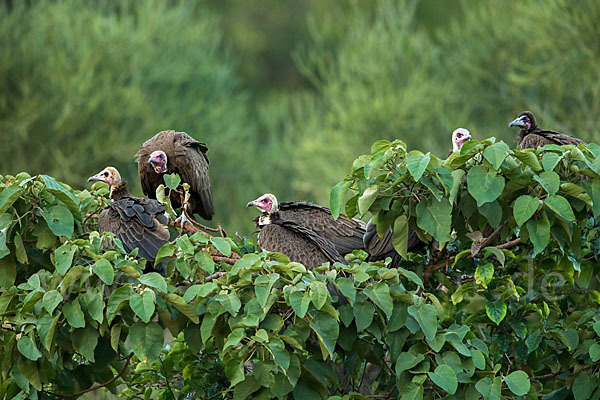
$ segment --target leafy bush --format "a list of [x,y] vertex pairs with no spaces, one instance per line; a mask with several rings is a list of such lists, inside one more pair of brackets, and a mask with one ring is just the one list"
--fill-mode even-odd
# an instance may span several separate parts
[[[0,181],[0,312],[3,328],[0,335],[0,396],[7,399],[46,398],[81,394],[99,385],[116,394],[117,385],[124,384],[123,397],[191,398],[223,396],[237,398],[362,398],[375,397],[488,399],[548,396],[586,398],[597,395],[597,364],[600,359],[600,317],[596,312],[600,298],[595,270],[598,263],[598,233],[594,221],[600,212],[600,147],[548,146],[537,151],[516,151],[492,139],[480,143],[472,141],[446,160],[416,151],[409,152],[401,141],[374,143],[371,154],[358,157],[346,179],[332,189],[331,204],[334,214],[343,209],[350,215],[372,213],[380,231],[393,227],[395,247],[405,256],[399,268],[388,268],[384,262],[366,262],[360,250],[348,256],[351,266],[326,264],[312,271],[278,253],[256,252],[251,242],[175,233],[173,242],[162,247],[156,261],[166,261],[167,276],[143,272],[145,262],[125,253],[118,242],[108,250],[101,247],[105,235],[93,231],[93,219],[87,216],[106,203],[107,188],[97,183],[90,190],[76,191],[48,176],[4,176]],[[405,246],[408,227],[430,245],[408,252]],[[351,304],[341,305],[328,295],[327,284],[334,284]],[[222,263],[223,256],[236,252],[243,256],[233,265]],[[218,269],[227,272],[209,277]]]

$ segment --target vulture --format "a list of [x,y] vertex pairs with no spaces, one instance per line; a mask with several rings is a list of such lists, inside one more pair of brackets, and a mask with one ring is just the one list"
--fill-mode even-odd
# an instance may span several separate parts
[[[208,148],[205,143],[197,141],[185,132],[176,132],[172,130],[158,132],[155,136],[143,143],[142,148],[136,153],[139,173],[142,189],[145,195],[152,199],[156,198],[156,188],[163,183],[163,174],[177,173],[181,177],[182,182],[190,184],[190,197],[189,201],[190,211],[198,214],[206,220],[211,220],[214,214],[214,207],[208,171],[209,161],[207,156]],[[170,200],[174,208],[183,207],[180,194],[172,190]]]
[[300,262],[310,269],[317,267],[326,262],[338,262],[349,265],[338,251],[332,241],[320,235],[308,227],[301,225],[294,221],[284,219],[280,212],[278,202],[273,194],[266,194],[248,203],[246,207],[255,206],[263,212],[255,219],[259,232],[258,238],[261,249],[285,254],[293,261]]
[[[169,241],[170,235],[167,225],[168,217],[165,213],[165,206],[156,200],[136,197],[130,194],[126,182],[122,180],[118,171],[112,167],[107,167],[99,173],[89,178],[88,181],[99,181],[107,183],[110,187],[110,197],[112,201],[100,214],[98,218],[98,232],[111,232],[121,241],[125,251],[129,253],[138,247],[138,257],[144,257],[152,266],[160,248]],[[161,262],[156,269],[163,274],[165,273],[164,267]]]
[[[293,221],[283,219],[279,211],[279,206],[273,194],[266,194],[248,203],[247,207],[254,206],[263,211],[255,221],[259,229],[258,238],[259,247],[263,250],[271,252],[277,252],[287,255],[291,261],[298,262],[302,264],[310,270],[320,266],[324,263],[328,262],[332,263],[339,262],[345,265],[350,265],[337,250],[331,241],[321,236],[314,231]],[[347,303],[346,299],[340,294],[334,286],[328,285],[330,292],[337,295],[340,302]]]
[[[392,243],[393,233],[389,227],[384,234],[383,238],[379,237],[376,231],[376,225],[370,220],[367,225],[365,234],[363,238],[364,246],[365,250],[370,254],[366,261],[381,261],[389,257],[393,258],[389,266],[391,268],[395,268],[400,265],[401,257],[394,248]],[[414,250],[424,244],[419,238],[416,232],[409,228],[408,233],[408,240],[407,247],[408,251]]]
[[[271,194],[266,194],[253,201],[261,205],[260,209],[265,213],[269,213],[273,210],[277,209],[278,216],[281,220],[294,222],[295,224],[311,230],[320,236],[331,241],[335,248],[342,256],[351,252],[356,249],[363,249],[363,237],[365,233],[366,224],[359,220],[351,219],[344,215],[340,215],[336,221],[333,217],[330,209],[307,202],[300,201],[294,202],[285,202],[279,203],[276,197]],[[250,201],[249,205],[257,205]]]
[[452,132],[452,149],[449,154],[449,155],[455,152],[460,150],[465,142],[472,139],[472,137],[470,133],[467,129],[463,128],[458,128]]
[[509,127],[517,126],[520,127],[520,136],[517,144],[517,148],[522,149],[531,148],[535,149],[548,144],[564,145],[573,144],[571,145],[587,144],[579,139],[565,134],[549,130],[543,130],[538,127],[534,115],[529,111],[523,111],[516,119],[509,123]]

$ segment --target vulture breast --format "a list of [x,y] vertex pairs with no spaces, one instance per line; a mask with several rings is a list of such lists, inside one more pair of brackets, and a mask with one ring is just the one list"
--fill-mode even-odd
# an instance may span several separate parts
[[[214,206],[209,176],[209,161],[207,156],[208,148],[206,144],[196,140],[184,132],[176,132],[171,130],[160,132],[143,144],[141,149],[136,153],[138,165],[138,171],[143,192],[147,196],[152,199],[156,198],[156,188],[163,183],[163,174],[156,173],[147,160],[154,151],[161,150],[167,155],[167,173],[178,173],[182,181],[190,185],[190,211],[198,214],[206,220],[211,220],[214,214]],[[171,203],[176,208],[182,207],[180,194],[171,192]]]

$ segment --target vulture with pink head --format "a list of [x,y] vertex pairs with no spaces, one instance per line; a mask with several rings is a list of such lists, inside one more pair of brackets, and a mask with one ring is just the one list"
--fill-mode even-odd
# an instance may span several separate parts
[[548,144],[563,145],[567,145],[571,144],[576,146],[580,144],[586,144],[585,142],[575,137],[555,131],[540,129],[533,114],[529,111],[524,111],[515,119],[509,123],[509,127],[515,126],[520,127],[520,135],[517,144],[517,148],[521,149],[542,147]]
[[[207,156],[208,148],[205,143],[197,141],[185,132],[176,132],[172,130],[158,132],[154,137],[145,142],[137,153],[138,171],[143,192],[147,196],[152,199],[156,199],[156,188],[163,183],[163,174],[177,173],[181,177],[182,182],[190,185],[189,211],[198,214],[206,220],[211,220],[214,214],[214,206],[208,171],[209,167],[209,161]],[[182,207],[181,195],[172,190],[170,197],[171,203],[176,209]]]
[[[122,180],[118,171],[112,167],[107,167],[99,173],[89,178],[88,181],[100,181],[109,185],[111,202],[100,214],[98,220],[98,232],[111,232],[121,241],[124,250],[129,253],[138,247],[138,257],[144,257],[152,266],[160,248],[169,241],[170,235],[167,225],[168,217],[165,213],[165,206],[156,200],[136,197],[130,194],[126,182]],[[164,268],[161,262],[157,267],[158,271],[164,274]]]

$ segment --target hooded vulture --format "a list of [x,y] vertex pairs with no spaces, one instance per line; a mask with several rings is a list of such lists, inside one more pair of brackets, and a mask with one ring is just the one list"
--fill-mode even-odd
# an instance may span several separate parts
[[[88,181],[101,181],[107,183],[110,187],[110,197],[112,201],[100,214],[98,220],[98,232],[111,232],[121,241],[124,249],[129,253],[138,247],[138,257],[144,257],[152,266],[160,248],[169,241],[170,234],[167,227],[168,217],[165,213],[165,206],[156,200],[135,197],[130,194],[126,182],[122,180],[118,171],[112,167],[107,167],[99,173],[89,178]],[[158,272],[165,273],[162,263],[157,266]]]
[[531,148],[535,149],[548,144],[563,145],[573,144],[571,145],[587,144],[579,139],[565,134],[549,130],[543,130],[538,127],[534,115],[529,111],[523,111],[516,119],[509,123],[509,127],[517,126],[520,127],[520,136],[517,144],[517,148],[522,149]]
[[294,221],[284,219],[280,211],[276,198],[271,194],[266,194],[248,203],[246,207],[255,206],[263,212],[254,220],[259,230],[258,239],[259,245],[263,250],[282,253],[288,256],[290,260],[302,263],[309,269],[315,268],[326,262],[340,262],[348,266],[347,262],[337,250],[333,242],[309,228]]
[[464,143],[472,139],[472,137],[470,133],[467,129],[463,128],[458,128],[452,132],[452,149],[449,154],[449,155],[457,151],[460,151]]
[[341,214],[337,220],[333,219],[330,209],[321,206],[306,202],[285,202],[279,203],[275,196],[271,194],[265,194],[247,205],[254,205],[263,211],[263,213],[268,213],[276,209],[278,215],[281,220],[294,222],[295,224],[308,229],[320,236],[331,241],[335,248],[342,256],[351,252],[356,249],[363,249],[363,237],[365,233],[366,224],[359,220],[349,218]]
[[[189,203],[191,212],[196,213],[206,220],[211,220],[214,214],[214,208],[209,176],[208,172],[209,162],[207,155],[208,149],[206,144],[196,140],[184,132],[176,132],[172,130],[158,132],[154,137],[145,142],[137,153],[138,171],[143,192],[147,196],[152,199],[156,198],[156,188],[163,183],[163,174],[177,173],[181,177],[182,182],[190,184],[190,195]],[[180,194],[172,190],[170,199],[173,207],[178,208],[182,207]]]

